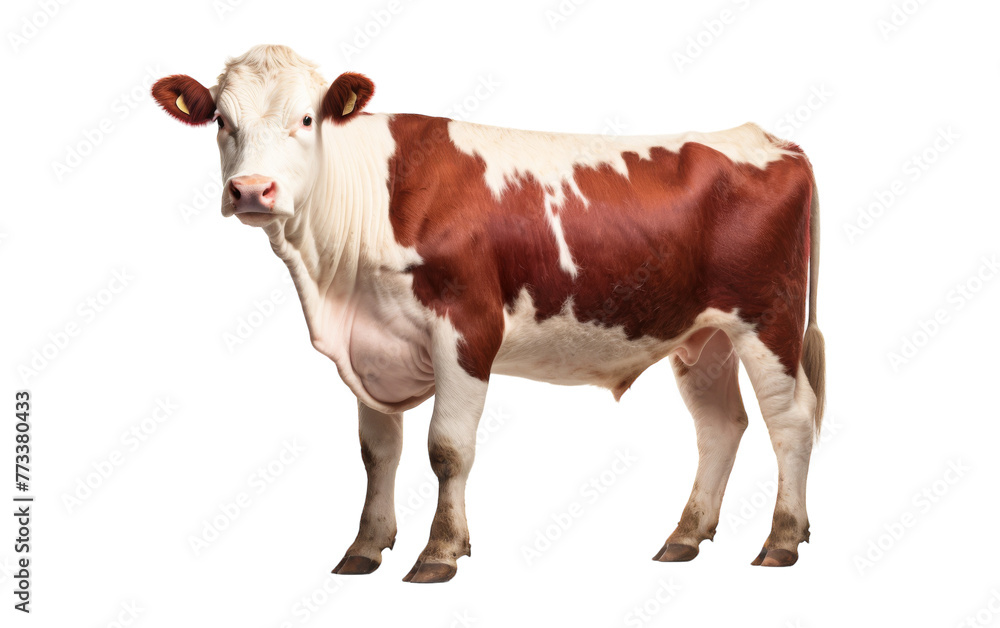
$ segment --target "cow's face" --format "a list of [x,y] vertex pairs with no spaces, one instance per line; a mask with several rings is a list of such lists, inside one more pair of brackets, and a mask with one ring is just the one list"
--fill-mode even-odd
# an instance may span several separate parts
[[323,124],[345,124],[362,110],[374,91],[372,82],[359,74],[345,73],[328,86],[314,65],[284,46],[259,46],[228,62],[216,85],[211,90],[185,74],[162,78],[152,88],[153,97],[172,116],[191,125],[216,124],[223,178],[222,215],[235,215],[245,224],[261,226],[290,217],[307,202],[317,180]]

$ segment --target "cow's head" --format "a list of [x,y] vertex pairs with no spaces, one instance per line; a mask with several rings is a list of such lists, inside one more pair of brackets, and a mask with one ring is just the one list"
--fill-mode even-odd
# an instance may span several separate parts
[[360,113],[374,92],[373,82],[360,74],[344,73],[329,86],[316,70],[316,66],[285,46],[257,46],[242,56],[229,60],[215,87],[207,88],[187,75],[174,75],[159,80],[152,88],[153,97],[168,114],[189,125],[216,124],[223,179],[222,215],[235,215],[246,224],[260,226],[292,216],[309,198],[317,178],[315,169],[320,162],[320,136],[324,122],[344,124]]

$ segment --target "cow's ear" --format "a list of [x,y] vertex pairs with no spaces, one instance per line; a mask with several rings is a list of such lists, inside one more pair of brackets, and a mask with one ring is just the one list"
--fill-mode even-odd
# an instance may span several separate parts
[[177,119],[191,125],[201,125],[209,122],[214,119],[216,108],[214,100],[209,90],[194,79],[185,75],[173,75],[161,79],[154,84],[151,91],[153,97],[166,112]]
[[323,101],[322,114],[324,119],[329,118],[338,124],[348,121],[361,112],[374,93],[374,83],[362,74],[348,72],[341,75],[332,83]]

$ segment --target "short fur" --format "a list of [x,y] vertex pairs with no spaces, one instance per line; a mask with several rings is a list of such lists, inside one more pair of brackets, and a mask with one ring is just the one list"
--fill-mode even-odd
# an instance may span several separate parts
[[[339,76],[330,87],[323,102],[322,115],[324,119],[330,119],[339,124],[345,123],[354,117],[359,115],[374,93],[374,85],[372,81],[362,74],[347,72]],[[344,110],[346,104],[350,101],[352,93],[356,96],[356,101],[352,110],[345,115]]]
[[[216,105],[209,90],[194,79],[186,75],[173,75],[159,80],[152,87],[152,96],[165,111],[176,119],[193,126],[199,126],[212,121],[215,115]],[[177,107],[176,100],[181,95],[190,113],[185,113]]]

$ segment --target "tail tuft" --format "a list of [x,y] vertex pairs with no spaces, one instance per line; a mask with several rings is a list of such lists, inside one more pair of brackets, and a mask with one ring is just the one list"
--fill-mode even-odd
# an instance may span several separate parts
[[816,406],[814,418],[814,432],[818,439],[820,433],[825,401],[825,340],[818,326],[814,321],[809,324],[804,338],[801,363],[809,383],[813,390],[816,397]]

